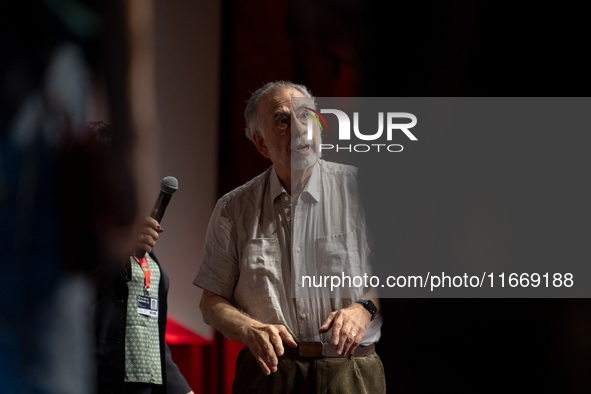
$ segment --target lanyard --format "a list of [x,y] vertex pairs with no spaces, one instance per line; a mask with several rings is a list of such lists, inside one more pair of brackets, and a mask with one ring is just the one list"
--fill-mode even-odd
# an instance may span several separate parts
[[149,290],[150,288],[150,276],[151,274],[149,265],[147,259],[146,255],[145,255],[140,259],[139,260],[135,254],[134,253],[134,257],[136,260],[140,265],[144,273],[145,277],[145,288]]

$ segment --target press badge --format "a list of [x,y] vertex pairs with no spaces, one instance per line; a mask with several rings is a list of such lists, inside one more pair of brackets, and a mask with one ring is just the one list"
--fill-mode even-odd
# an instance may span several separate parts
[[158,299],[147,296],[139,295],[138,298],[138,313],[142,315],[150,316],[154,317],[158,317]]

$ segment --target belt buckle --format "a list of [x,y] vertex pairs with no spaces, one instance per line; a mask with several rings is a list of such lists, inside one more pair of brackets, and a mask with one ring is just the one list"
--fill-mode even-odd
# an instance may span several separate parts
[[298,347],[299,351],[299,355],[302,357],[316,358],[320,358],[324,356],[324,346],[323,342],[300,342]]

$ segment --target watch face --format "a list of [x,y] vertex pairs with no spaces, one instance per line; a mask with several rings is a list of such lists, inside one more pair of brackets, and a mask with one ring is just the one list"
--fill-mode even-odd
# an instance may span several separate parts
[[365,307],[365,309],[373,315],[375,315],[377,312],[377,308],[371,300],[361,300],[357,302],[360,303]]

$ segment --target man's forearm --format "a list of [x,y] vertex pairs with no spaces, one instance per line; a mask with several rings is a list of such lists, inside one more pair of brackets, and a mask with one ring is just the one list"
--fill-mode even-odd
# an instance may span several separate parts
[[204,289],[200,304],[200,308],[205,322],[220,331],[226,338],[243,343],[250,349],[262,370],[267,375],[277,371],[278,357],[284,354],[283,341],[292,348],[297,346],[290,333],[283,325],[263,324],[247,316],[234,307],[224,298]]
[[200,303],[200,307],[205,323],[212,326],[223,334],[226,338],[243,343],[245,344],[246,328],[259,322],[245,315],[232,305],[224,298],[211,292],[205,290]]

